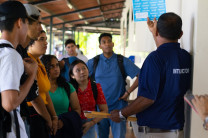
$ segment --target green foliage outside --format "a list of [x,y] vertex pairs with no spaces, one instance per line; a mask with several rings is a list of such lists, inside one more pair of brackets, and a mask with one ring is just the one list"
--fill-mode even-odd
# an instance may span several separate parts
[[[84,54],[85,55],[90,59],[91,58],[97,55],[102,53],[102,51],[103,50],[99,49],[99,43],[98,39],[100,35],[100,33],[95,33],[79,32],[75,32],[75,42],[80,45],[80,48]],[[113,35],[114,48],[114,52],[118,53],[122,53],[121,48],[121,42],[120,35]]]

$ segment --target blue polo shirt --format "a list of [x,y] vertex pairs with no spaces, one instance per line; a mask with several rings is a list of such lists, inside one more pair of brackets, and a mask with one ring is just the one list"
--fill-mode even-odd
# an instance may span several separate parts
[[170,129],[179,129],[183,128],[184,124],[184,102],[183,97],[186,92],[190,87],[191,77],[191,58],[190,54],[186,51],[180,48],[180,43],[165,43],[157,48],[157,50],[150,53],[143,64],[139,78],[139,85],[138,96],[142,96],[155,101],[153,105],[152,105],[144,111],[137,114],[138,122],[138,126],[147,126],[151,128]]
[[[105,97],[106,99],[109,110],[109,112],[113,110],[114,109],[120,109],[126,106],[127,106],[127,102],[122,100],[117,100],[126,92],[125,85],[120,69],[118,65],[117,58],[117,56],[114,52],[113,55],[109,58],[104,57],[103,53],[102,55],[101,53],[100,57],[96,70],[95,77],[96,83],[100,83]],[[124,69],[126,74],[126,76],[130,76],[132,78],[139,74],[140,70],[134,63],[127,58],[124,57],[123,60]],[[93,59],[90,59],[87,63],[87,65],[89,69],[89,75],[91,76],[93,72]]]

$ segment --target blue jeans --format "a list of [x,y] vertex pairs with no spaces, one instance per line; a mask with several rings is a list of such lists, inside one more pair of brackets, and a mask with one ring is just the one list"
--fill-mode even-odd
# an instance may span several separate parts
[[[95,129],[95,125],[91,127],[87,132],[87,133],[82,136],[82,138],[95,138],[95,132],[96,134]],[[85,120],[82,120],[82,124],[83,124],[92,120],[93,119],[89,119]]]
[[126,121],[121,121],[120,123],[116,123],[109,119],[105,119],[101,120],[98,124],[98,134],[99,138],[108,138],[109,136],[109,131],[110,125],[111,127],[113,138],[125,138],[126,130]]

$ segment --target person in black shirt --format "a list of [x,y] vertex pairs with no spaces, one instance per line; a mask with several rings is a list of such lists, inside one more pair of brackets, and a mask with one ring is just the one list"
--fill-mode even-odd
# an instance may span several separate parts
[[[32,137],[34,136],[30,135],[32,130],[29,130],[29,126],[34,124],[27,125],[30,123],[30,115],[33,114],[34,111],[38,113],[46,122],[46,123],[50,130],[52,126],[51,116],[50,118],[50,116],[41,97],[40,97],[38,93],[38,89],[37,80],[35,80],[26,98],[22,104],[21,105],[21,115],[25,123],[26,128],[28,136]],[[30,4],[24,4],[25,7],[28,15],[29,16],[32,18],[27,21],[29,22],[28,27],[26,42],[24,44],[20,45],[18,45],[16,51],[20,54],[23,59],[27,57],[29,57],[27,53],[27,47],[31,41],[32,40],[37,40],[42,30],[40,19],[40,11],[34,6]],[[27,78],[27,74],[25,73],[24,73],[21,78],[21,83],[22,85]],[[35,109],[31,111],[28,107],[26,102],[31,102],[34,108]],[[40,126],[39,129],[41,129]],[[45,136],[42,134],[41,134],[41,135]]]

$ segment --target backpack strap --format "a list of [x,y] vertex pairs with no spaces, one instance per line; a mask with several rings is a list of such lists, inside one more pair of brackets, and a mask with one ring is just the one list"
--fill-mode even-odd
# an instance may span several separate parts
[[92,77],[95,81],[95,74],[97,66],[99,61],[100,55],[98,55],[94,57],[93,60],[93,72]]
[[1,45],[0,43],[0,48],[4,48],[5,47],[14,49],[10,44],[2,43]]
[[65,78],[68,83],[70,79],[69,73],[70,63],[69,62],[69,58],[64,58],[62,59],[65,63],[63,69],[62,67],[60,74],[61,72],[61,76]]
[[92,87],[93,95],[96,103],[97,100],[97,98],[98,92],[96,82],[90,77],[91,89]]
[[123,59],[125,57],[121,56],[123,55],[117,54],[117,60],[120,71],[123,77],[124,82],[125,81],[125,86],[127,84],[125,80],[127,79],[126,78],[125,69],[124,70]]
[[62,61],[63,59],[65,63],[69,68],[70,65],[68,60],[70,60],[68,58],[63,58]]
[[13,111],[15,124],[16,128],[16,138],[20,138],[20,132],[19,123],[16,110],[15,108]]
[[[123,64],[123,58],[125,57],[119,54],[117,54],[117,62],[121,73],[124,81],[125,83],[125,85],[127,85],[126,81],[124,80],[126,80],[126,76],[125,71]],[[93,58],[93,72],[92,76],[95,81],[95,74],[97,66],[99,61],[100,55],[97,55],[97,56]]]

